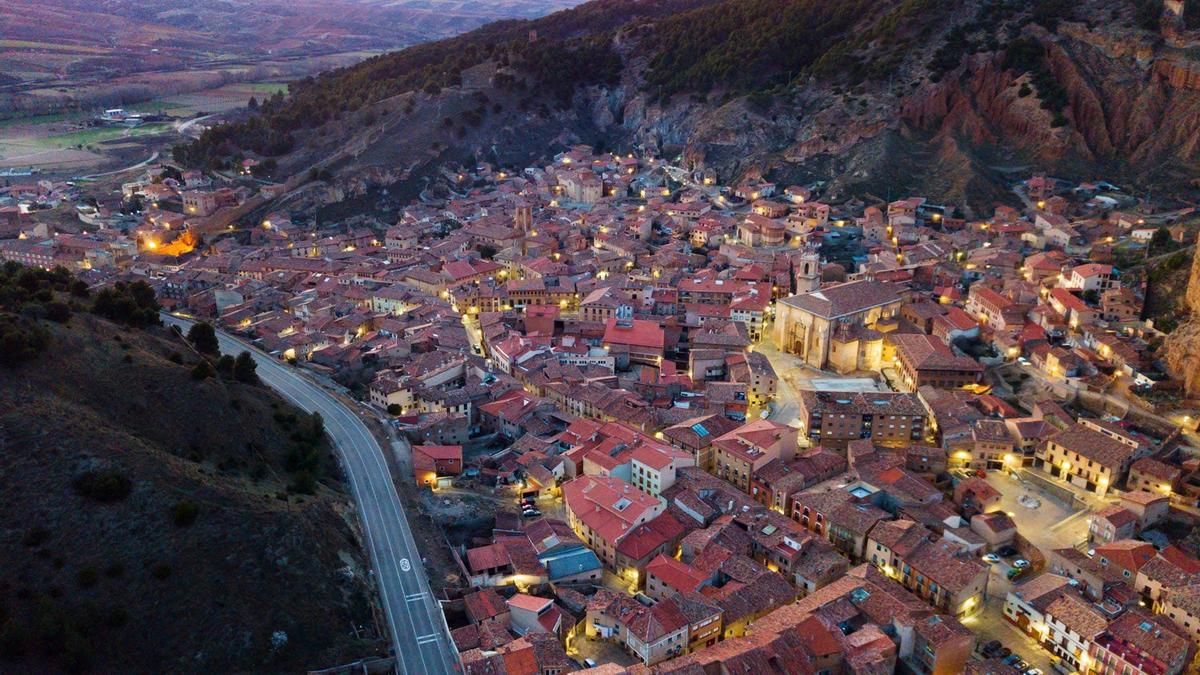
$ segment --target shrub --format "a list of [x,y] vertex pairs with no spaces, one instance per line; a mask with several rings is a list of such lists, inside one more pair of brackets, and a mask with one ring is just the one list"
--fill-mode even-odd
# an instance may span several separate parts
[[0,366],[14,368],[34,358],[43,351],[49,341],[49,334],[34,321],[9,314],[0,314]]
[[161,581],[167,579],[173,572],[172,566],[164,562],[160,562],[151,567],[151,575],[156,579]]
[[118,471],[110,469],[98,471],[87,471],[76,478],[73,484],[76,492],[82,496],[104,503],[110,503],[125,499],[132,491],[132,483],[130,479]]
[[10,661],[19,661],[24,657],[28,649],[30,637],[26,628],[14,619],[9,619],[0,626],[0,658]]
[[402,407],[398,404],[389,404],[387,407],[387,412],[394,416],[399,416],[402,412]]
[[294,479],[288,487],[288,491],[292,493],[310,495],[315,494],[316,490],[316,481],[312,473],[308,471],[301,471],[296,473]]
[[191,374],[192,379],[199,381],[207,379],[213,376],[215,372],[211,364],[207,361],[202,360],[192,369]]
[[200,511],[199,505],[195,502],[189,499],[181,499],[171,508],[171,518],[175,525],[179,527],[187,527],[193,524],[196,520]]
[[50,536],[49,530],[41,526],[34,526],[26,532],[22,538],[22,545],[29,547],[36,547],[40,546],[48,540]]
[[94,568],[89,566],[80,570],[78,574],[78,582],[81,588],[90,588],[96,585],[99,580],[99,572]]
[[44,305],[46,318],[57,323],[65,323],[70,319],[71,313],[71,309],[66,303],[59,301],[52,301]]

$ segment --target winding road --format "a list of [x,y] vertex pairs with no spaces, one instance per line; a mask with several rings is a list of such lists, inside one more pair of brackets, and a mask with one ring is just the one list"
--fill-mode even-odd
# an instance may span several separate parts
[[[455,673],[462,669],[438,600],[433,595],[423,567],[421,552],[414,539],[381,448],[375,438],[355,412],[314,382],[293,368],[231,336],[217,332],[221,351],[232,355],[248,350],[256,361],[258,378],[303,410],[320,413],[342,461],[361,520],[384,612],[387,616],[398,672],[408,675]],[[186,331],[194,321],[163,313],[164,322]]]

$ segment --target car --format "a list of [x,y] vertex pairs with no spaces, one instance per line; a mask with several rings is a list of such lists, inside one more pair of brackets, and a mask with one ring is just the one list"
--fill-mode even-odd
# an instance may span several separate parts
[[1029,664],[1022,659],[1018,659],[1013,665],[1017,670],[1022,671],[1027,668],[1028,668]]
[[1008,570],[1006,574],[1007,579],[1012,580],[1021,575],[1025,570],[1020,568],[1015,568],[1015,567]]
[[1000,562],[1001,558],[994,553],[987,553],[981,558],[986,562],[990,564],[994,564]]
[[1011,650],[1007,647],[1002,647],[996,653],[995,657],[1003,659],[1006,658],[1012,654]]
[[1014,666],[1020,659],[1020,655],[1013,653],[1003,659],[1003,662],[1007,665]]
[[523,510],[522,515],[525,517],[530,518],[537,517],[542,515],[540,511],[535,509]]
[[1096,553],[1094,549],[1090,549],[1086,552],[1086,556],[1090,559],[1090,558],[1094,558],[1095,554]]
[[1017,569],[1024,569],[1029,567],[1031,563],[1027,560],[1023,559],[1018,559],[1013,562],[1013,567]]
[[1011,557],[1017,554],[1017,550],[1011,546],[1004,546],[997,551],[997,554],[1003,558]]
[[1021,675],[1043,675],[1043,671],[1040,668],[1032,667],[1026,669]]
[[598,666],[597,661],[591,658],[584,658],[584,664],[589,668],[594,668]]
[[981,653],[986,657],[991,657],[997,654],[1003,647],[1002,643],[998,640],[992,640],[981,646]]

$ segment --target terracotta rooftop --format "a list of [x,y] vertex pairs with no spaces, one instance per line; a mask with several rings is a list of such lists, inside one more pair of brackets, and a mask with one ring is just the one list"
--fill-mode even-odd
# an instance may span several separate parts
[[899,287],[892,284],[867,280],[848,282],[823,288],[819,290],[779,300],[783,304],[803,310],[827,319],[833,319],[864,311],[867,309],[900,301]]

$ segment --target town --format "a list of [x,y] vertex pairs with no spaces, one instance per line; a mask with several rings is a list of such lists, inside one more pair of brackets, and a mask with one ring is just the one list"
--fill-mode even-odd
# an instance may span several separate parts
[[[372,424],[408,492],[446,527],[445,537],[421,539],[431,579],[465,673],[674,673],[775,671],[801,673],[1136,673],[1166,675],[1194,672],[1200,634],[1200,441],[1200,376],[1169,364],[1160,349],[1172,326],[1143,318],[1148,268],[1162,262],[1193,269],[1186,300],[1200,313],[1200,261],[1187,263],[1198,231],[1188,209],[1157,213],[1118,186],[1027,175],[992,213],[974,215],[921,198],[824,201],[823,184],[779,186],[761,179],[721,186],[714,174],[645,152],[604,152],[578,144],[534,167],[500,167],[485,162],[450,169],[390,222],[366,215],[323,224],[277,204],[317,175],[270,183],[250,158],[234,173],[201,172],[157,163],[107,193],[93,184],[43,180],[0,187],[0,260],[42,268],[66,267],[92,287],[139,279],[152,285],[165,312],[215,325],[326,385]],[[71,209],[75,219],[52,225],[34,215],[49,209]]]

